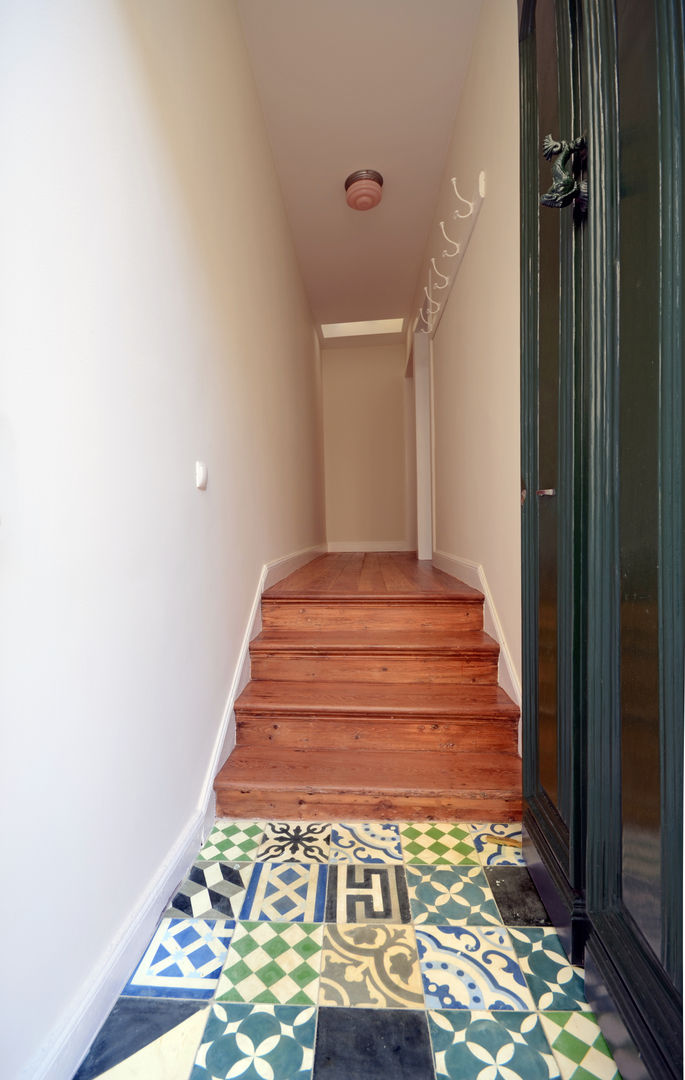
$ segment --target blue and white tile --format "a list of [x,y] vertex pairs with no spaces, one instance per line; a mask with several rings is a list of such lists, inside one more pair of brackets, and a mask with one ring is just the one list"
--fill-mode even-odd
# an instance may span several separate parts
[[488,823],[484,824],[471,824],[470,829],[477,854],[483,866],[508,865],[524,866],[525,862],[522,852],[522,831],[520,823]]
[[501,925],[502,920],[482,868],[475,866],[460,866],[452,867],[408,865],[405,870],[413,920],[416,925],[428,924]]
[[122,992],[123,996],[207,999],[213,996],[226,958],[235,923],[228,920],[205,920],[163,919],[144,955]]
[[537,1010],[544,1011],[590,1010],[585,997],[584,977],[581,969],[572,966],[554,929],[542,927],[510,928],[509,933],[522,970],[535,1001]]
[[303,1007],[260,1004],[217,1004],[212,1008],[191,1075],[190,1080],[223,1080],[239,1076],[243,1080],[310,1080],[313,1066],[316,1011],[314,1007]]
[[244,900],[240,918],[244,920],[294,921],[310,923],[323,922],[328,867],[322,864],[265,862],[255,864],[252,878]]
[[75,1075],[73,1080],[95,1080],[100,1077],[110,1080],[141,1080],[148,1077],[162,1077],[166,1080],[186,1080],[193,1065],[206,1023],[209,1008],[204,1003],[194,1002],[120,998],[100,1030],[86,1057]]
[[429,1012],[429,1022],[436,1067],[436,1080],[560,1080],[560,1072],[544,1033],[539,1018],[535,1013],[515,1012],[436,1011]]
[[503,928],[488,927],[434,926],[416,928],[416,935],[427,1007],[440,1009],[501,1010],[533,1011],[535,1007],[507,933]]
[[338,824],[333,826],[331,836],[330,862],[349,862],[362,864],[379,863],[402,863],[402,848],[398,824],[372,822],[370,823]]

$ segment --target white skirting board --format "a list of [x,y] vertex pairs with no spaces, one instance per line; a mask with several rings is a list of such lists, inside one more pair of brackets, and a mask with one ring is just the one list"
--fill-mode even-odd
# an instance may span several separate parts
[[[513,662],[504,633],[487,580],[484,568],[481,564],[439,551],[433,551],[433,566],[445,572],[482,592],[484,596],[484,630],[497,641],[500,647],[498,674],[499,684],[520,708],[522,703],[522,692],[520,679]],[[519,753],[521,753],[521,725],[519,721]]]
[[234,703],[250,679],[249,643],[261,630],[261,596],[265,590],[318,556],[327,552],[325,543],[297,551],[264,565],[257,584],[239,655],[216,741],[211,764],[206,776],[201,803],[203,804],[213,790],[214,778],[229,756],[235,745],[235,726]]
[[186,875],[214,824],[215,817],[214,776],[235,745],[234,701],[249,680],[249,642],[261,629],[261,595],[266,588],[326,551],[326,545],[322,544],[290,554],[263,566],[260,576],[214,748],[196,810],[145,889],[139,902],[124,921],[119,934],[93,967],[93,974],[69,1009],[58,1025],[21,1073],[21,1080],[71,1080],[92,1041],[110,1012],[127,979],[149,943],[160,917],[178,884]]
[[197,809],[157,870],[138,903],[125,920],[115,940],[111,942],[93,967],[93,973],[64,1015],[41,1047],[20,1073],[21,1080],[71,1080],[94,1038],[109,1014],[123,987],[154,933],[161,913],[166,907],[178,884],[186,875],[213,824],[215,813],[213,797],[204,810]]
[[406,540],[388,540],[384,541],[332,541],[328,543],[327,548],[329,553],[360,552],[374,553],[381,552],[396,552],[409,551],[413,549]]

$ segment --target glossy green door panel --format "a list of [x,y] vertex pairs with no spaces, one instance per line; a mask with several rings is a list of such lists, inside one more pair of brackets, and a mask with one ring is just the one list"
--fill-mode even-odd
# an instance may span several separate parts
[[584,874],[581,793],[582,789],[583,717],[577,699],[581,691],[572,662],[578,631],[578,610],[574,582],[578,569],[575,532],[577,473],[576,462],[579,373],[578,323],[580,265],[582,258],[582,229],[574,227],[574,207],[554,208],[540,206],[540,194],[548,190],[552,181],[551,165],[542,154],[544,136],[572,139],[583,130],[578,113],[575,9],[563,0],[532,0],[524,14],[521,43],[522,127],[522,215],[531,225],[523,236],[522,270],[523,284],[522,391],[523,407],[522,476],[528,494],[522,511],[525,652],[536,659],[524,667],[524,793],[537,844],[544,844],[564,895],[570,929],[578,913],[575,906]]
[[[560,234],[561,215],[557,211],[541,210],[539,224],[539,339],[537,395],[538,466],[535,490],[553,491],[555,495],[535,496],[538,526],[538,717],[539,777],[541,785],[552,803],[558,808],[558,774],[559,736],[557,720],[558,605],[557,594],[558,559],[558,519],[557,506],[559,441],[559,383],[561,283]],[[559,81],[560,68],[557,41],[556,5],[554,0],[538,0],[535,12],[535,34],[538,113],[537,144],[540,148],[546,134],[551,133],[556,137],[560,130]],[[550,184],[550,166],[540,152],[538,190],[543,193]]]
[[[522,486],[556,489],[554,507],[529,496],[522,510],[524,655],[524,824],[555,889],[578,928],[589,927],[587,954],[592,986],[607,988],[640,1055],[630,1062],[630,1076],[674,1079],[682,1074],[683,540],[683,186],[685,175],[683,137],[685,33],[682,0],[533,0],[523,6],[521,23],[522,237]],[[552,135],[571,140],[583,132],[587,140],[589,195],[586,221],[539,207],[537,200],[549,177],[540,155],[540,133],[558,121]],[[551,12],[556,15],[556,79],[550,67]]]
[[621,771],[622,791],[622,901],[658,957],[661,951],[661,808],[659,710],[659,386],[660,382],[659,313],[659,131],[653,119],[658,115],[656,29],[654,11],[642,0],[616,0],[617,54],[619,117],[619,255],[621,271],[619,293],[619,514]]

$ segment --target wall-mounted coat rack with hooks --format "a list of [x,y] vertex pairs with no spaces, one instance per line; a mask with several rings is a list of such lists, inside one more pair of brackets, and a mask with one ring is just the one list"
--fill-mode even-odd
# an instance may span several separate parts
[[458,189],[456,177],[451,177],[450,184],[457,202],[448,220],[440,220],[438,242],[441,249],[438,255],[431,257],[428,267],[428,280],[424,288],[424,299],[420,306],[415,327],[415,331],[433,335],[437,328],[459,268],[465,253],[486,192],[485,172],[480,171],[473,199],[464,198]]

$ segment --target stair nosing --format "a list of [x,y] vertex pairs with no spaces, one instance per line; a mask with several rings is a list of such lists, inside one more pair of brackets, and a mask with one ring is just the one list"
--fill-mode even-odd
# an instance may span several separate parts
[[273,594],[268,591],[262,594],[261,601],[268,603],[334,603],[338,604],[373,603],[381,603],[385,605],[434,603],[445,604],[475,604],[479,606],[484,603],[484,595],[477,593],[471,596],[464,596],[457,594],[446,594],[442,593],[417,595],[409,593],[399,593],[390,595],[379,593],[363,593],[352,595],[347,592],[320,594],[322,593]]
[[[268,630],[262,632],[250,642],[249,650],[252,655],[305,656],[377,656],[402,657],[418,655],[422,657],[433,655],[440,657],[493,657],[499,654],[500,648],[498,642],[483,631],[465,631],[462,636],[455,632],[454,639],[463,636],[464,642],[454,640],[441,644],[439,638],[446,636],[443,631],[423,631],[426,640],[422,641],[407,635],[401,643],[361,640],[345,641],[336,636],[335,629],[315,634],[310,631],[289,631],[301,635],[301,641],[283,640],[278,631]],[[430,642],[431,634],[435,637],[436,641]]]
[[[458,690],[465,684],[440,684],[441,688],[454,694],[455,701],[435,702],[429,701],[407,704],[407,688],[421,685],[433,691],[436,684],[389,683],[354,683],[355,688],[368,686],[370,700],[387,691],[389,684],[396,691],[396,697],[374,702],[369,700],[350,702],[345,700],[346,683],[313,680],[307,683],[269,680],[252,680],[235,702],[234,708],[236,715],[259,715],[270,714],[285,715],[292,713],[328,716],[387,716],[417,719],[424,717],[439,718],[480,718],[485,712],[488,719],[519,719],[520,708],[496,683],[484,684],[467,684],[470,696],[485,699],[460,706]],[[303,697],[294,689],[303,685],[310,691],[323,688],[329,700],[316,700],[311,692]],[[278,686],[279,695],[278,699],[260,697],[261,688]],[[337,695],[340,699],[331,701]]]

